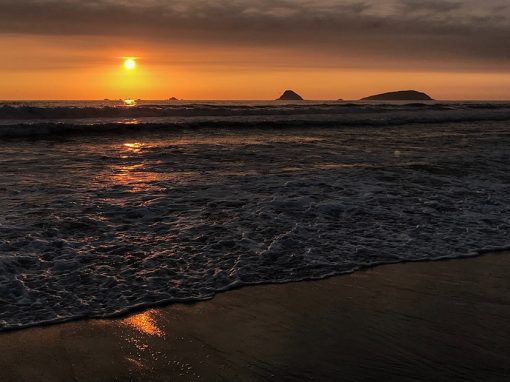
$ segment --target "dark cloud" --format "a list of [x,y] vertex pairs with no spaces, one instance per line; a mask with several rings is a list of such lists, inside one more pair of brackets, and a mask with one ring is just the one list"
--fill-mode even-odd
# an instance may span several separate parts
[[303,49],[323,55],[330,54],[334,62],[341,62],[342,55],[370,57],[374,60],[371,64],[376,67],[379,60],[383,61],[399,59],[405,62],[421,61],[422,65],[442,60],[459,64],[473,62],[480,66],[485,65],[509,69],[510,50],[504,46],[510,34],[510,3],[506,0],[420,0],[209,0],[87,0],[0,0],[0,33],[56,35],[83,35],[139,38],[174,43],[219,43],[234,46],[267,46]]

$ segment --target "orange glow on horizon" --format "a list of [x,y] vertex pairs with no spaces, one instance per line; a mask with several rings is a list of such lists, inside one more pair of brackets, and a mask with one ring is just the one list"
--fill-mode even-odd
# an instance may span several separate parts
[[[401,67],[398,61],[380,61],[380,69],[357,66],[358,58],[345,55],[342,65],[332,65],[329,58],[303,51],[278,52],[269,48],[241,48],[233,50],[223,46],[187,45],[170,45],[140,41],[109,40],[105,41],[87,40],[77,48],[75,39],[65,38],[12,36],[0,40],[0,50],[11,52],[9,60],[0,61],[0,100],[80,100],[125,99],[166,100],[172,97],[185,100],[275,100],[285,88],[294,90],[309,100],[352,100],[387,91],[413,89],[425,92],[437,100],[458,99],[510,99],[510,72],[471,70],[460,71],[452,67],[439,65],[433,70],[418,65]],[[143,56],[143,66],[138,58]],[[134,52],[132,46],[138,46]]]

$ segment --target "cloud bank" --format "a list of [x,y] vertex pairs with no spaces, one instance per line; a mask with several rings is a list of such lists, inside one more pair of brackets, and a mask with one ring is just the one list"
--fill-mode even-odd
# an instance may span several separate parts
[[263,47],[300,49],[334,57],[351,56],[370,57],[372,66],[377,66],[378,61],[397,60],[433,65],[445,61],[460,64],[467,63],[506,70],[510,69],[510,50],[504,45],[510,34],[510,3],[506,0],[420,0],[213,0],[87,0],[2,0],[0,4],[0,34],[15,34],[71,36],[75,35],[141,39],[170,44],[220,44],[233,47]]

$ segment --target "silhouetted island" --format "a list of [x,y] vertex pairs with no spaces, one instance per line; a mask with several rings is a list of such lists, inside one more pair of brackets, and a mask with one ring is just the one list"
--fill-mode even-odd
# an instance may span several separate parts
[[179,99],[175,97],[171,97],[170,99],[169,97],[169,101],[178,101]]
[[401,91],[389,92],[371,96],[362,99],[362,100],[389,101],[411,101],[430,100],[434,100],[430,96],[424,93],[413,90],[407,90]]
[[286,90],[278,100],[295,100],[293,101],[303,100],[303,99],[300,95],[295,92],[291,90]]

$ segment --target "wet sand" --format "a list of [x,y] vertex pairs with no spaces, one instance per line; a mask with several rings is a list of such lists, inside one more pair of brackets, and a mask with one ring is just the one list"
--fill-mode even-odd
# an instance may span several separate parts
[[357,381],[506,381],[510,380],[510,252],[469,259],[390,265],[320,281],[250,287],[223,293],[210,301],[193,304],[177,304],[147,311],[117,320],[87,320],[0,334],[0,381],[7,381],[279,381],[328,380]]

